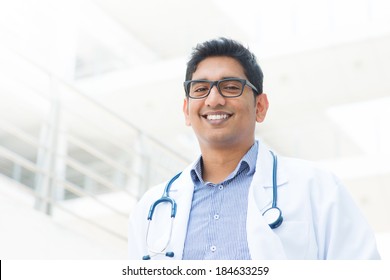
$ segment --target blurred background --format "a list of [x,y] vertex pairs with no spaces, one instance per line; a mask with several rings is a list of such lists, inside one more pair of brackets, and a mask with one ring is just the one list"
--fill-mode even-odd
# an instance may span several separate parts
[[390,259],[390,90],[390,2],[385,0],[243,0],[239,1],[227,0],[145,0],[0,0],[0,259],[125,259],[127,255],[127,221],[135,202],[150,186],[170,178],[198,156],[197,142],[190,128],[185,126],[182,114],[183,86],[186,63],[192,48],[198,43],[215,37],[224,36],[238,40],[251,49],[256,55],[265,75],[264,90],[268,95],[270,107],[266,121],[257,128],[257,137],[282,155],[312,160],[337,174],[345,184],[375,231],[382,258]]

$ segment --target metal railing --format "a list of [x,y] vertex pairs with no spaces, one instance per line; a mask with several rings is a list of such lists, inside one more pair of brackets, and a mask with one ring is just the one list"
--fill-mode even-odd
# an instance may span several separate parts
[[[55,217],[61,211],[123,240],[127,240],[126,233],[127,221],[130,209],[129,205],[140,197],[150,186],[168,178],[188,164],[188,160],[177,153],[112,111],[38,65],[15,53],[10,53],[19,64],[27,64],[33,72],[46,77],[46,84],[41,87],[32,86],[21,77],[0,69],[0,101],[0,173],[25,185],[35,197],[35,208]],[[84,207],[89,207],[88,211],[77,210],[73,205],[75,201],[80,202],[87,201]],[[87,216],[84,212],[94,212],[99,214]],[[121,222],[108,223],[106,219]],[[100,220],[99,215],[106,218]]]

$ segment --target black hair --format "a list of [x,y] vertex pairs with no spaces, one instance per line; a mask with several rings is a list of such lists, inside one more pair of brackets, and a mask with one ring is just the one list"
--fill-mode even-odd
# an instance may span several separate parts
[[258,92],[254,91],[255,95],[261,94],[263,91],[263,73],[257,62],[255,55],[247,48],[240,43],[234,40],[221,37],[220,38],[207,41],[199,44],[194,48],[189,60],[187,63],[187,67],[185,79],[187,80],[191,80],[193,74],[196,70],[199,63],[208,57],[223,56],[234,58],[240,63],[244,70],[244,73],[248,79],[258,90]]

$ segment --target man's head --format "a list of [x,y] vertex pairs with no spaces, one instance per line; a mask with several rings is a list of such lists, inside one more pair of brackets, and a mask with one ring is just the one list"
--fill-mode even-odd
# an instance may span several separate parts
[[220,56],[227,56],[236,59],[240,63],[249,82],[255,86],[257,90],[256,94],[261,94],[263,91],[263,74],[261,69],[257,62],[255,55],[237,41],[225,38],[220,38],[204,42],[195,47],[187,64],[185,80],[191,80],[194,72],[195,72],[200,62],[209,57]]
[[[253,54],[237,42],[225,39],[217,39],[198,45],[194,52],[187,69],[187,80],[185,84],[186,98],[184,99],[183,110],[187,126],[192,126],[202,150],[207,148],[218,149],[230,149],[241,146],[248,149],[253,143],[256,122],[263,122],[268,108],[268,102],[266,94],[262,93],[262,74]],[[252,81],[248,78],[252,76]]]

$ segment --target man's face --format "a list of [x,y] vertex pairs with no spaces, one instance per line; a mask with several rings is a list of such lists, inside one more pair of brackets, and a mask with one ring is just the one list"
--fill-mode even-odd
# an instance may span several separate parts
[[[218,91],[215,85],[211,90],[210,94],[205,99],[185,99],[183,109],[187,126],[192,126],[201,147],[212,147],[214,148],[231,147],[235,145],[246,145],[254,142],[254,138],[255,124],[264,120],[268,107],[268,102],[265,93],[255,97],[251,88],[245,85],[243,95],[233,98],[224,98]],[[234,77],[248,80],[242,67],[238,61],[230,57],[209,57],[199,63],[197,69],[193,74],[192,80],[204,79],[212,81]]]

